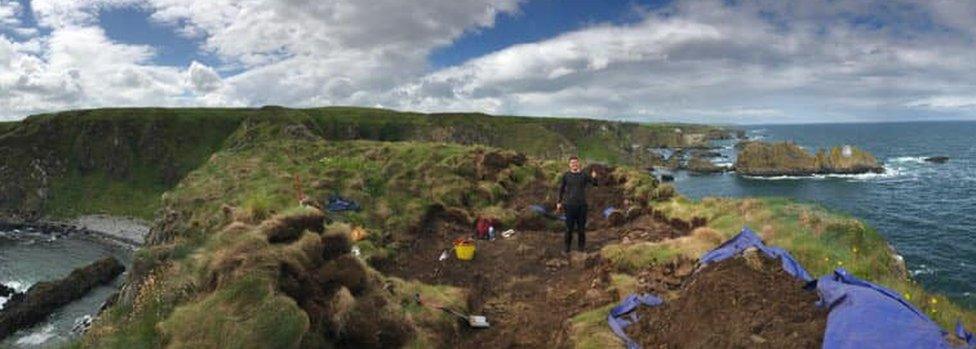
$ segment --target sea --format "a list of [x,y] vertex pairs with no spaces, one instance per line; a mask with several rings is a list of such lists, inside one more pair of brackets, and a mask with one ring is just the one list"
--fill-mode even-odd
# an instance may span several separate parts
[[[682,195],[693,198],[713,196],[738,197],[786,197],[814,203],[858,217],[879,231],[905,260],[911,276],[928,290],[943,293],[969,309],[976,309],[976,122],[938,122],[866,123],[745,126],[747,138],[768,141],[792,141],[810,151],[841,145],[853,145],[871,152],[885,167],[885,173],[854,175],[826,175],[811,177],[792,177],[750,178],[730,173],[706,175],[696,175],[684,172],[675,173],[675,186]],[[734,140],[714,142],[722,156],[711,159],[717,164],[733,164],[735,159]],[[925,157],[949,156],[949,162],[942,164],[926,162]]]
[[[132,248],[117,245],[86,236],[65,236],[52,232],[0,231],[0,282],[22,293],[37,282],[63,278],[76,268],[84,266],[106,256],[114,256],[127,266],[131,264]],[[31,328],[19,331],[0,342],[0,348],[44,348],[57,347],[73,337],[78,332],[72,330],[86,318],[96,315],[103,302],[120,287],[123,279],[120,275],[111,284],[97,287],[83,297],[59,309],[44,322]],[[0,309],[8,299],[0,297]]]

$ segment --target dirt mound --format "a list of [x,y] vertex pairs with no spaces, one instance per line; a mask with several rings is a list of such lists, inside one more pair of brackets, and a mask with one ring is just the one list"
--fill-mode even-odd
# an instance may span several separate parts
[[703,217],[692,217],[690,222],[676,217],[668,218],[664,212],[651,208],[650,210],[655,219],[661,221],[665,222],[674,229],[685,234],[689,233],[698,227],[702,227],[708,224],[708,220]]
[[494,150],[486,152],[480,151],[475,153],[475,161],[476,177],[480,180],[492,179],[501,171],[511,166],[521,166],[526,163],[527,158],[524,154],[506,150]]
[[320,210],[313,208],[309,208],[302,212],[286,215],[282,214],[274,217],[261,223],[260,228],[267,237],[269,242],[276,243],[290,242],[296,240],[304,231],[309,230],[313,231],[317,233],[322,233],[325,216]]
[[738,257],[707,266],[689,278],[683,286],[679,297],[660,306],[640,310],[641,321],[627,329],[628,335],[646,348],[729,348],[733,347],[806,348],[820,348],[826,324],[827,311],[815,305],[817,294],[802,289],[803,283],[783,271],[779,261],[752,254],[745,257]]
[[[280,252],[283,256],[278,266],[277,289],[292,298],[306,312],[311,327],[302,339],[301,347],[308,348],[334,347],[339,348],[378,348],[401,347],[415,336],[415,330],[410,323],[402,321],[401,310],[390,303],[382,282],[359,258],[351,254],[350,226],[338,222],[324,227],[321,213],[315,209],[310,211],[277,216],[262,223],[256,228],[270,240],[289,244]],[[252,257],[247,252],[242,258]],[[234,266],[247,262],[230,263]],[[270,237],[286,237],[278,240]]]

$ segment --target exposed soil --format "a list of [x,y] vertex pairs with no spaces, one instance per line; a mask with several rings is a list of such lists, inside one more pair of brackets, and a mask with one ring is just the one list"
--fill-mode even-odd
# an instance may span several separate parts
[[[597,230],[620,224],[629,219],[617,220],[608,220],[603,217],[603,210],[612,206],[620,211],[626,219],[626,209],[631,205],[626,200],[622,191],[610,176],[614,168],[601,165],[589,165],[581,171],[588,174],[592,171],[596,171],[598,175],[598,186],[587,188],[587,199],[588,207],[587,228]],[[555,209],[558,196],[558,188],[550,186],[548,182],[540,180],[532,184],[521,188],[517,194],[507,202],[506,207],[521,213],[517,228],[529,230],[543,230],[556,225],[544,221],[534,213],[526,210],[531,205],[541,205],[553,214]],[[631,220],[636,217],[630,216]]]
[[[631,219],[614,226],[601,216],[602,208],[611,205],[622,207],[624,200],[619,189],[611,185],[604,185],[588,190],[590,205],[586,253],[575,252],[568,257],[562,255],[563,243],[563,228],[543,230],[520,230],[511,238],[498,237],[495,241],[476,240],[476,257],[469,262],[456,259],[451,248],[453,239],[471,235],[475,229],[466,218],[447,209],[435,208],[409,239],[403,240],[394,260],[377,261],[372,265],[383,273],[407,279],[416,279],[429,284],[442,284],[465,288],[469,291],[468,308],[471,314],[486,316],[491,324],[490,329],[472,329],[461,326],[461,332],[449,334],[450,342],[442,343],[444,347],[509,348],[568,347],[567,334],[569,320],[580,312],[618,301],[620,295],[609,289],[610,269],[598,254],[604,244],[619,242],[622,238],[654,241],[679,235],[667,224],[658,222],[648,214],[633,210]],[[510,202],[511,207],[520,211],[530,204],[554,205],[554,194],[542,183],[534,190],[524,191]],[[437,259],[446,250],[450,257],[443,261]],[[548,227],[561,227],[549,220]]]
[[[666,220],[661,212],[629,207],[620,188],[606,174],[609,169],[598,169],[602,179],[599,186],[588,190],[589,214],[586,252],[563,256],[563,230],[561,222],[540,216],[526,209],[533,204],[555,207],[556,190],[541,182],[523,189],[505,206],[520,213],[514,237],[492,241],[476,240],[476,255],[473,261],[460,261],[453,255],[452,242],[455,238],[471,236],[474,230],[471,217],[462,210],[435,206],[430,209],[417,227],[397,241],[400,245],[393,259],[370,261],[382,273],[408,279],[416,279],[428,284],[443,284],[468,289],[468,310],[472,315],[485,315],[491,324],[490,329],[471,329],[461,324],[460,331],[444,331],[442,347],[506,348],[569,347],[568,332],[570,320],[581,312],[616,302],[624,295],[610,286],[611,266],[599,256],[599,250],[606,244],[651,241],[680,237],[707,223],[704,219]],[[820,345],[827,313],[815,306],[816,295],[801,289],[802,284],[783,272],[777,263],[754,256],[751,268],[742,257],[710,266],[693,275],[694,261],[684,259],[645,270],[636,275],[637,290],[676,299],[663,307],[645,310],[642,322],[630,328],[637,339],[649,347],[815,347]],[[601,211],[610,205],[621,210],[615,217],[604,218]],[[445,251],[449,257],[442,261],[438,258]]]
[[667,301],[663,306],[638,310],[641,318],[637,323],[627,328],[628,335],[646,348],[743,348],[747,347],[784,348],[820,348],[826,324],[827,311],[814,305],[818,298],[815,293],[803,289],[803,283],[783,271],[779,262],[756,254],[734,258],[707,266],[686,280],[677,299]]

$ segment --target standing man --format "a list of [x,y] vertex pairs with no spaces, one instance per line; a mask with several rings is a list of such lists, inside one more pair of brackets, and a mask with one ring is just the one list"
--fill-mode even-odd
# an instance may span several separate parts
[[565,236],[565,253],[570,253],[573,233],[574,229],[578,235],[578,249],[582,252],[585,248],[585,231],[587,215],[587,205],[585,191],[587,186],[596,186],[597,182],[596,178],[598,173],[593,169],[589,175],[582,173],[579,159],[576,155],[569,158],[569,171],[563,174],[561,181],[557,204],[556,208],[557,212],[565,208],[566,224],[567,229]]

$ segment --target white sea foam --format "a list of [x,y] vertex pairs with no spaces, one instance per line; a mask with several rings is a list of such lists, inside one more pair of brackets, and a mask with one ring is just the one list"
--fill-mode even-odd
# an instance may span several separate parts
[[884,172],[880,173],[875,173],[871,172],[858,174],[816,174],[808,176],[755,176],[743,175],[744,178],[763,180],[812,180],[835,179],[866,180],[890,178],[900,176],[903,174],[903,169],[900,168],[886,167]]
[[743,175],[742,177],[750,179],[763,180],[796,180],[809,179],[814,178],[809,176],[759,176]]
[[897,157],[889,159],[888,160],[889,163],[914,163],[921,164],[925,163],[925,157],[917,156],[900,156],[902,157]]
[[30,284],[20,280],[8,280],[0,282],[8,287],[13,288],[16,292],[21,293],[25,292],[30,288]]
[[39,346],[47,342],[56,336],[53,325],[47,325],[41,329],[18,339],[15,344],[22,346]]
[[936,271],[932,268],[931,268],[924,264],[920,264],[918,268],[911,270],[910,273],[913,276],[932,274]]
[[[15,292],[20,293],[26,292],[29,287],[29,285],[24,282],[16,280],[11,281],[6,281],[0,282],[6,286],[11,288],[15,290]],[[0,309],[4,308],[6,302],[10,299],[6,297],[0,297]]]

